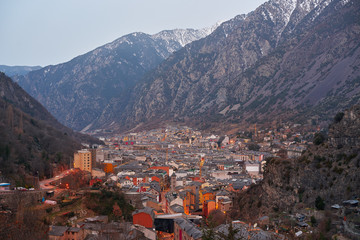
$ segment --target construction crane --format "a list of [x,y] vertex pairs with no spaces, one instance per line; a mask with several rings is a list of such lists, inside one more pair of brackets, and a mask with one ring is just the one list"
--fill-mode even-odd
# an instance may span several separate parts
[[[199,170],[200,179],[201,181],[202,173],[202,168],[204,164],[205,160],[205,154],[200,154]],[[203,208],[204,199],[203,198],[203,192],[202,187],[200,184],[199,193],[199,199],[201,207]]]
[[202,168],[204,164],[205,160],[205,156],[206,155],[202,154],[200,156],[199,168],[200,172],[199,173],[201,179],[202,173]]
[[163,143],[165,141],[167,137],[167,133],[165,133],[163,138],[161,140]]
[[[167,166],[168,163],[168,147],[167,145],[166,152],[166,159],[165,160]],[[161,140],[163,143],[165,141],[167,137],[167,133],[165,132],[164,136]]]
[[168,163],[168,146],[166,149],[166,166]]

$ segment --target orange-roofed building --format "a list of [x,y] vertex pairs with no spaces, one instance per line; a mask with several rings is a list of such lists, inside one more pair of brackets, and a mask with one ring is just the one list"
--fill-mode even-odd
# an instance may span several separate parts
[[154,177],[151,177],[151,181],[156,181],[160,183],[160,178],[156,176],[152,176]]
[[202,194],[202,203],[209,200],[215,200],[216,196],[214,192],[206,192]]
[[114,167],[112,163],[104,163],[104,172],[107,173],[114,173]]

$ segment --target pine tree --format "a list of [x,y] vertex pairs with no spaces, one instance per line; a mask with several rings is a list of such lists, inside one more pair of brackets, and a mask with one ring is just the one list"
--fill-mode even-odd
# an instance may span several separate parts
[[202,236],[202,240],[217,240],[214,228],[215,228],[215,225],[213,221],[212,222],[212,217],[209,217],[206,222],[204,222],[202,230],[203,234]]
[[237,238],[236,235],[239,231],[239,229],[234,228],[231,222],[230,223],[228,227],[227,234],[221,233],[219,233],[219,234],[221,238],[221,239],[228,240],[235,240],[244,239],[242,238]]

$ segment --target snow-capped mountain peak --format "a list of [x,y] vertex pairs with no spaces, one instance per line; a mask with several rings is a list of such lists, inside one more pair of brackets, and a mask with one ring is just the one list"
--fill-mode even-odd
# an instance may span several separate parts
[[[153,35],[151,35],[151,38],[158,41],[163,41],[169,53],[172,53],[178,50],[188,44],[194,41],[198,40],[207,36],[213,32],[222,22],[221,20],[214,25],[213,26],[200,29],[196,30],[197,29],[183,29],[165,30],[160,32]],[[166,57],[168,56],[163,56]]]

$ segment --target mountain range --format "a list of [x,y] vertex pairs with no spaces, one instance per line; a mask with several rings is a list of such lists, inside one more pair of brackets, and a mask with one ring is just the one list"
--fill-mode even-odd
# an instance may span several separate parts
[[[111,113],[116,112],[125,107],[130,96],[131,91],[139,80],[150,70],[155,67],[174,52],[191,42],[207,36],[216,26],[199,30],[187,29],[166,30],[153,35],[142,33],[133,33],[122,37],[112,42],[81,56],[77,57],[66,63],[53,66],[48,66],[39,70],[31,72],[25,76],[16,77],[15,79],[22,87],[39,101],[62,123],[77,130],[81,130],[97,123],[103,112]],[[106,116],[114,120],[115,116]]]
[[284,119],[292,117],[307,116],[303,112],[310,113],[325,114],[330,117],[336,112],[359,101],[359,25],[359,4],[355,1],[269,1],[248,15],[241,17],[230,34],[224,34],[221,26],[206,38],[190,44],[171,56],[137,86],[132,97],[133,102],[127,106],[125,113],[118,119],[124,119],[120,126],[130,128],[142,123],[165,121],[169,119],[206,127],[213,123],[218,126],[218,122],[240,123],[244,120],[255,122],[271,120],[279,116]]
[[[252,122],[264,122],[270,120],[282,120],[307,121],[311,116],[321,120],[329,120],[336,112],[359,102],[360,88],[360,52],[359,48],[360,42],[360,2],[353,0],[270,0],[249,14],[241,15],[221,24],[210,34],[211,30],[201,34],[195,30],[178,33],[174,37],[174,32],[168,31],[153,35],[135,33],[120,38],[113,42],[63,64],[43,68],[16,79],[21,86],[39,101],[64,124],[78,130],[87,130],[91,131],[101,129],[126,130],[150,127],[168,122],[182,123],[203,128],[211,128],[221,122],[230,128],[241,123]],[[186,33],[196,37],[183,37],[181,42],[178,38]]]
[[12,66],[0,65],[0,72],[4,72],[7,76],[11,77],[19,75],[25,75],[31,71],[38,70],[42,68],[41,66]]

